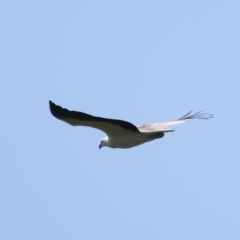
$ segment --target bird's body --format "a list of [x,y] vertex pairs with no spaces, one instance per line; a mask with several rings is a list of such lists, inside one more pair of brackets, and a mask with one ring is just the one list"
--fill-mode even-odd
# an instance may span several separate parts
[[183,123],[191,121],[195,119],[208,119],[212,117],[212,114],[207,114],[202,111],[192,115],[190,112],[179,119],[174,121],[158,123],[149,124],[145,124],[136,126],[129,122],[121,120],[110,119],[98,117],[93,116],[82,112],[70,111],[59,106],[50,101],[49,102],[50,106],[50,110],[53,116],[74,126],[86,126],[96,128],[105,132],[108,135],[100,142],[99,148],[106,146],[113,148],[131,148],[153,140],[163,137],[165,132],[172,132],[175,130],[168,128],[171,126],[176,124]]
[[138,132],[134,133],[129,133],[125,135],[119,136],[113,137],[115,136],[109,137],[105,137],[106,140],[108,144],[108,147],[115,148],[123,148],[125,149],[134,147],[150,141],[160,138],[164,136],[164,133],[160,132],[161,133],[147,133]]

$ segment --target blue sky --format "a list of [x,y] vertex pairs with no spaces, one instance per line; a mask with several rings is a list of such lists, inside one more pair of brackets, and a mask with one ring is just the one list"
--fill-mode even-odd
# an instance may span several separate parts
[[[240,175],[239,130],[237,125],[239,117],[240,41],[240,1],[43,1],[4,1],[0,2],[0,53],[1,77],[0,100],[1,107],[0,168],[0,240],[32,239],[183,239],[240,239]],[[103,148],[99,151],[98,146],[105,133],[90,128],[72,127],[52,117],[47,106],[49,100],[68,108],[85,112],[95,115],[126,120],[136,124],[164,121],[179,118],[190,110],[198,111],[205,108],[215,114],[215,118],[208,121],[199,121],[177,126],[177,132],[167,134],[164,138],[127,150]]]

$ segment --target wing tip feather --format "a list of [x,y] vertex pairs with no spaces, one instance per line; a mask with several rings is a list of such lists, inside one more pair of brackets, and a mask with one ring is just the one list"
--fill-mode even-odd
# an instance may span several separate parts
[[210,118],[214,118],[214,114],[213,114],[209,112],[205,112],[205,109],[202,110],[197,112],[193,114],[192,113],[191,115],[192,111],[189,112],[179,119],[180,120],[192,120],[196,119],[203,120],[209,120]]

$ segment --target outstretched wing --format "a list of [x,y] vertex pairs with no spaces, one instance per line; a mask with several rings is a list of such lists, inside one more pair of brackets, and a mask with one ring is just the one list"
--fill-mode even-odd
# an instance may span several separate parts
[[186,114],[182,117],[177,120],[166,122],[157,123],[147,124],[142,125],[138,126],[139,131],[142,132],[171,132],[175,130],[173,129],[169,129],[170,126],[183,123],[189,122],[196,119],[201,119],[208,120],[209,118],[213,118],[213,114],[207,113],[203,110],[191,115],[192,111]]
[[50,101],[49,102],[51,114],[58,119],[66,122],[73,126],[83,126],[96,128],[103,131],[104,132],[108,135],[110,136],[117,135],[124,135],[131,132],[139,132],[138,128],[134,125],[126,121],[120,120],[110,119],[98,117],[93,116],[85,113],[74,111],[70,111],[57,105]]

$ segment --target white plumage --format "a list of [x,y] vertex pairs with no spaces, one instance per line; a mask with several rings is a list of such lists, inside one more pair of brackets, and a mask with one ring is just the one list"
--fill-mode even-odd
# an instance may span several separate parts
[[50,106],[50,110],[53,116],[74,126],[84,126],[96,128],[104,132],[108,135],[104,138],[103,138],[99,146],[99,148],[106,146],[113,148],[129,148],[134,147],[147,142],[163,137],[165,133],[169,132],[173,132],[175,130],[170,128],[171,126],[191,121],[197,119],[208,119],[213,117],[214,115],[201,111],[191,115],[192,111],[177,120],[166,122],[146,124],[136,126],[129,122],[121,120],[109,119],[108,118],[96,117],[82,112],[70,111],[59,106],[50,101],[49,102]]

